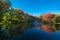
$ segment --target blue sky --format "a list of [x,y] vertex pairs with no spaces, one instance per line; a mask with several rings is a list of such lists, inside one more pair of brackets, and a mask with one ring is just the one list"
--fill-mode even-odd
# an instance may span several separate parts
[[19,8],[23,10],[25,12],[31,15],[36,16],[48,13],[49,12],[56,13],[54,14],[58,13],[59,15],[60,11],[60,0],[10,0],[11,4],[12,2],[12,7],[15,8]]

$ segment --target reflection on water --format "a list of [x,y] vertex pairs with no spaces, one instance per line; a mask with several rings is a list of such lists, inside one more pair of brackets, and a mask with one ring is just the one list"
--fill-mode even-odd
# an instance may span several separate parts
[[48,32],[55,32],[60,30],[60,24],[58,23],[53,24],[49,23],[48,24],[35,21],[36,22],[31,23],[35,25],[34,27],[37,27],[42,29]]
[[57,30],[60,30],[60,24],[56,24],[55,26]]
[[21,40],[50,40],[50,34],[46,32],[43,30],[36,28],[32,28],[23,33],[22,37],[21,35]]
[[20,40],[60,40],[60,31],[58,32],[53,33],[49,33],[41,29],[36,28],[32,28],[23,33]]
[[[12,40],[60,40],[60,31],[56,32],[53,31],[55,31],[60,30],[60,25],[58,24],[51,25],[47,24],[42,24],[38,22],[35,22],[31,24],[34,24],[35,27],[32,28],[27,30],[26,31],[21,34],[23,35],[15,36],[14,33],[11,39]],[[55,33],[50,33],[53,32],[54,32]],[[39,28],[40,28],[40,29],[39,30]]]
[[43,24],[42,25],[42,29],[48,32],[52,32],[51,26]]
[[[12,40],[18,40],[16,39],[21,40],[60,40],[60,31],[58,31],[56,30],[60,30],[57,28],[60,27],[60,25],[58,24],[52,25],[42,24],[40,25],[36,25],[34,26],[39,26],[37,27],[34,27],[33,28],[26,30],[28,31],[23,32],[21,36],[17,37],[13,36],[15,37],[12,37]],[[41,27],[43,29],[38,29],[38,28],[39,27]],[[57,32],[55,32],[53,31],[57,31]],[[50,33],[52,32],[54,32],[54,33]]]
[[42,24],[41,26],[43,30],[47,31],[48,32],[55,32],[60,30],[60,24],[49,25],[47,24]]

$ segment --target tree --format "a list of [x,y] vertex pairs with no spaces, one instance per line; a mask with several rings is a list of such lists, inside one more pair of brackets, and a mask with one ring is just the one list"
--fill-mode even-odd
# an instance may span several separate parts
[[58,23],[60,22],[60,16],[58,16],[56,20],[57,24]]
[[[10,2],[7,0],[0,0],[0,27],[1,31],[0,29],[0,35],[2,39],[3,40],[4,35],[5,37],[4,32],[1,32],[3,27],[4,28],[7,26],[5,25],[6,19],[6,14],[10,6]],[[4,38],[4,40],[5,40],[5,39]]]

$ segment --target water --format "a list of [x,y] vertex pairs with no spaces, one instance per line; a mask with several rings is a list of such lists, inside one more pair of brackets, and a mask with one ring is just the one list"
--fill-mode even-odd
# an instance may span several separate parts
[[25,32],[20,36],[18,37],[15,36],[11,39],[14,40],[60,40],[60,31],[53,33],[49,33],[41,29],[36,28],[32,28],[30,29]]
[[21,35],[21,40],[60,40],[60,31],[52,33],[49,33],[43,30],[37,28],[34,28],[30,29],[23,33],[22,37]]
[[55,32],[51,34],[52,39],[55,40],[60,40],[60,31],[56,32]]
[[[11,40],[60,40],[60,31],[57,32],[54,32],[54,33],[49,33],[46,31],[42,29],[40,29],[36,27],[33,27],[33,28],[29,29],[22,33],[22,35],[16,36],[14,35],[12,36]],[[36,25],[37,24],[37,22],[34,23],[32,23]],[[43,25],[43,26],[47,26],[47,25]],[[4,31],[3,29],[2,31]],[[39,23],[38,23],[39,24]],[[49,26],[49,25],[48,25]]]
[[50,40],[50,36],[49,38],[50,34],[49,34],[43,30],[37,28],[33,28],[31,29],[30,29],[23,33],[21,37],[21,40]]
[[[34,27],[30,29],[29,29],[26,31],[22,33],[23,34],[18,37],[19,36],[14,36],[13,35],[12,40],[60,40],[60,31],[52,33],[49,33],[42,29],[39,29],[35,27]],[[44,25],[42,26],[46,26],[48,25]],[[36,22],[35,23],[36,25]]]

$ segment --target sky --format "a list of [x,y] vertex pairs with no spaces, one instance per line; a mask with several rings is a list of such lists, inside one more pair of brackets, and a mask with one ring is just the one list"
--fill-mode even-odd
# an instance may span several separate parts
[[37,16],[45,14],[50,12],[55,14],[59,14],[60,12],[60,0],[9,0],[11,3],[13,8],[20,8],[22,11],[34,16]]

